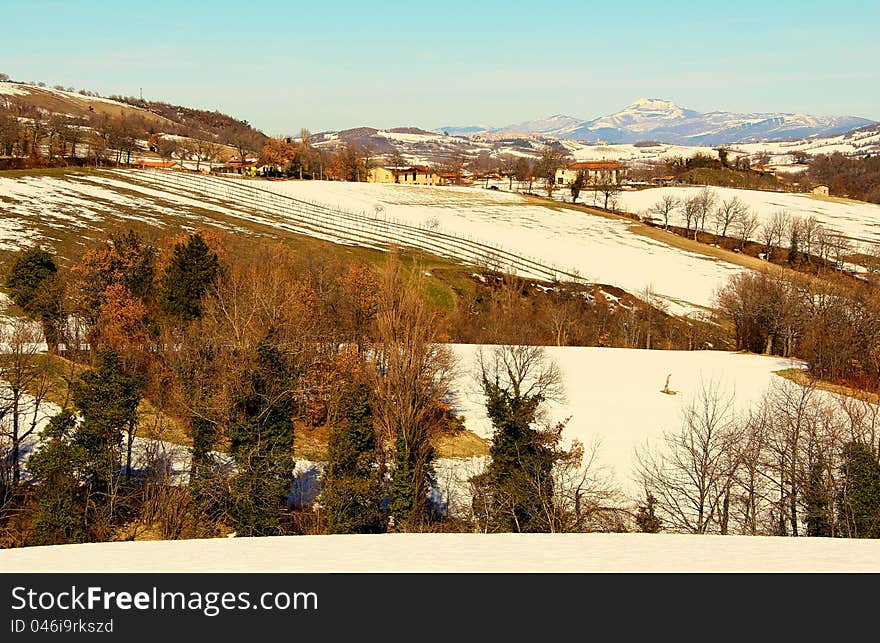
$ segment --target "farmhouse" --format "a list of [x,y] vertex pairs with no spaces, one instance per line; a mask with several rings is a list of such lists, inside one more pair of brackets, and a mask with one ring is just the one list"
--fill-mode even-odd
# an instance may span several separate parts
[[597,162],[575,162],[556,170],[555,176],[557,185],[570,185],[577,177],[578,173],[583,172],[587,185],[609,184],[618,185],[622,183],[626,175],[626,167],[621,163],[614,161],[599,161]]
[[241,159],[237,156],[232,157],[222,165],[214,170],[220,173],[231,173],[255,176],[257,172],[258,157],[247,155],[243,165]]
[[830,191],[828,185],[817,185],[811,190],[812,194],[822,196],[829,196]]
[[368,176],[368,182],[381,183],[393,183],[423,185],[440,185],[444,183],[443,178],[431,169],[425,166],[419,165],[413,165],[411,166],[399,166],[377,167],[370,170]]

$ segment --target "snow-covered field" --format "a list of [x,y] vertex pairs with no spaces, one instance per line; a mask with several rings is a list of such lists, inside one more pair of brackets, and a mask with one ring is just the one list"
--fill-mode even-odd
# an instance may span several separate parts
[[[717,151],[711,147],[676,145],[662,143],[650,146],[627,144],[589,144],[577,141],[561,141],[562,145],[568,150],[576,161],[592,161],[613,160],[635,165],[659,161],[670,158],[690,158],[699,154],[715,158],[719,157]],[[735,158],[736,154],[730,157]]]
[[[759,217],[761,221],[767,221],[776,211],[785,210],[789,215],[806,218],[813,217],[828,230],[832,230],[860,242],[880,243],[880,205],[865,203],[848,202],[819,198],[809,194],[780,193],[732,188],[710,187],[718,196],[719,202],[736,196],[750,207]],[[702,188],[696,187],[664,187],[635,191],[621,191],[619,199],[619,208],[625,211],[643,215],[664,195],[671,194],[681,200],[696,194]],[[685,225],[680,213],[673,222],[677,225]]]
[[[702,385],[713,385],[735,397],[735,410],[742,413],[758,402],[773,380],[780,379],[773,371],[802,366],[799,362],[778,358],[718,351],[656,351],[589,347],[546,347],[546,354],[563,372],[567,401],[548,405],[548,419],[554,421],[570,418],[563,431],[563,437],[569,440],[576,439],[587,445],[598,442],[597,464],[610,470],[621,487],[636,494],[640,491],[633,477],[633,450],[659,438],[664,431],[676,431],[680,428],[682,410],[699,394]],[[467,428],[484,437],[491,438],[492,428],[485,411],[485,402],[473,377],[478,346],[457,344],[454,348],[459,364],[460,374],[455,383],[458,400],[457,412],[465,416]],[[661,394],[668,376],[675,395]]]
[[[686,314],[711,305],[715,290],[741,268],[702,254],[684,251],[632,232],[633,223],[532,203],[517,194],[465,188],[311,181],[247,182],[260,188],[356,213],[349,231],[370,230],[391,221],[420,228],[422,232],[404,231],[400,237],[405,244],[437,252],[432,231],[447,233],[464,240],[472,240],[574,275],[590,282],[614,285],[636,295],[649,286],[664,300],[673,314]],[[75,232],[82,236],[95,236],[103,222],[134,219],[160,227],[175,219],[189,226],[209,224],[244,230],[247,221],[327,239],[376,247],[376,239],[355,239],[311,229],[264,209],[265,204],[212,198],[197,186],[175,187],[150,182],[177,174],[134,171],[97,176],[0,178],[0,200],[5,216],[0,227],[0,246],[9,249],[21,247],[43,238],[58,239]],[[446,239],[446,249],[452,252],[460,250],[457,239]],[[224,216],[225,222],[212,221],[211,211]],[[486,259],[491,252],[477,252],[477,258]],[[231,223],[229,219],[240,219],[242,227]],[[523,269],[522,276],[535,276]]]
[[123,542],[19,548],[0,551],[0,570],[10,572],[217,572],[699,572],[880,572],[880,540],[653,534],[593,534],[409,534],[304,536],[137,542]]
[[64,241],[83,243],[102,236],[101,230],[126,220],[137,221],[161,228],[175,222],[190,226],[201,225],[223,225],[227,230],[248,233],[247,227],[219,221],[211,213],[246,219],[250,214],[243,208],[239,210],[225,205],[205,203],[195,198],[188,198],[155,190],[135,189],[128,183],[108,175],[67,174],[64,178],[49,176],[0,177],[0,250],[16,250],[38,243]]
[[[782,571],[880,571],[880,541],[835,539],[625,534],[488,535],[476,534],[395,534],[375,536],[322,536],[94,544],[0,550],[0,571],[417,571]],[[633,450],[657,439],[663,431],[676,431],[682,410],[706,381],[735,396],[735,408],[741,412],[758,400],[775,376],[773,371],[794,365],[785,359],[711,351],[653,351],[599,348],[546,348],[546,353],[562,370],[567,399],[549,407],[548,421],[568,419],[562,436],[600,445],[595,466],[606,469],[627,492],[639,493],[631,474]],[[487,438],[492,432],[474,376],[477,346],[453,345],[459,366],[453,388],[457,394],[456,411],[464,415],[466,426]],[[477,471],[479,460],[446,460],[438,463],[438,482],[443,495],[464,493],[463,480]],[[135,466],[150,448],[164,449],[173,474],[185,476],[189,456],[186,448],[139,439],[135,447]],[[309,499],[315,495],[320,463],[298,462],[300,480],[296,491]],[[668,378],[676,396],[660,393]],[[47,405],[40,422],[58,409]],[[28,440],[27,451],[34,449],[34,440]]]
[[856,130],[835,136],[810,138],[788,141],[770,141],[755,143],[730,145],[730,149],[736,154],[744,154],[753,155],[763,153],[770,154],[773,163],[778,162],[777,157],[793,154],[795,152],[803,152],[811,155],[841,153],[848,156],[861,155],[877,151],[880,147],[880,131],[876,127],[862,130]]
[[711,307],[715,290],[741,268],[705,255],[684,251],[632,232],[632,223],[529,202],[517,194],[469,188],[310,181],[285,181],[260,184],[273,191],[362,213],[368,217],[388,217],[418,226],[438,225],[441,230],[487,242],[515,253],[530,256],[578,274],[587,281],[614,285],[636,295],[649,286],[669,305],[670,313],[685,314],[697,307]]

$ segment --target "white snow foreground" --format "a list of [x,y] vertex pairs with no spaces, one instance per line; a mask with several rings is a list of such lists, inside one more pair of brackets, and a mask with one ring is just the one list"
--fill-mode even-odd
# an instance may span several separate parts
[[303,536],[101,543],[20,548],[0,551],[0,571],[11,572],[472,572],[880,572],[880,540],[655,534],[591,534],[410,534]]

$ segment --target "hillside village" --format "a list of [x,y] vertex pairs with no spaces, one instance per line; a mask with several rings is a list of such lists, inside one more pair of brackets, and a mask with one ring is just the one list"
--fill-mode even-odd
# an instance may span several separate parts
[[[0,279],[0,548],[139,540],[346,534],[575,532],[880,539],[880,125],[866,119],[694,112],[665,101],[642,99],[616,114],[587,121],[564,116],[500,128],[374,128],[270,135],[220,112],[10,80],[0,75]],[[646,111],[665,123],[650,131],[641,124]]]

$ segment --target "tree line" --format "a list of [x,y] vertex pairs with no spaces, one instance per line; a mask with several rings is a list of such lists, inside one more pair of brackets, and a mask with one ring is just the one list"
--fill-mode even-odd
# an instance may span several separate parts
[[[623,531],[653,526],[682,531],[688,524],[671,517],[662,487],[665,463],[657,460],[656,479],[644,481],[654,499],[639,512],[630,507],[613,480],[598,466],[596,445],[570,444],[562,438],[566,420],[547,415],[547,403],[565,396],[560,373],[540,347],[515,341],[516,313],[489,327],[495,348],[483,348],[475,365],[457,365],[447,345],[450,327],[426,294],[424,270],[406,266],[394,252],[381,267],[259,245],[246,257],[231,252],[220,235],[202,231],[152,243],[130,231],[89,249],[67,266],[39,247],[24,251],[13,260],[7,283],[12,300],[32,319],[17,322],[5,338],[0,494],[4,543],[12,545],[114,540],[151,535],[164,538],[246,535],[446,530],[479,531]],[[448,481],[437,460],[438,437],[458,435],[462,427],[450,386],[456,368],[472,369],[494,430],[487,459],[462,480]],[[827,507],[844,507],[844,514],[826,512],[834,536],[871,534],[860,505],[839,504],[839,489],[862,488],[838,471],[862,471],[865,457],[842,455],[849,442],[876,443],[863,424],[875,407],[851,407],[859,426],[827,420],[837,441],[823,447]],[[800,450],[797,470],[767,488],[784,488],[784,498],[763,492],[761,510],[751,508],[756,533],[765,533],[784,504],[789,534],[805,514],[800,504],[791,523],[791,495],[802,503],[804,464]],[[318,495],[312,499],[297,497],[296,445],[322,433],[327,437]],[[732,522],[734,484],[713,479],[706,489],[728,489],[707,499],[699,524],[704,532]],[[166,445],[171,440],[187,444],[185,472]],[[63,409],[41,428],[39,408],[51,400]],[[682,424],[691,432],[707,414],[693,411]],[[786,401],[784,418],[800,411]],[[510,298],[513,291],[502,286],[497,293]],[[50,355],[39,353],[44,338]],[[38,433],[42,448],[31,448]]]
[[779,209],[763,220],[737,195],[722,200],[716,191],[706,186],[685,199],[671,194],[665,194],[646,210],[641,220],[702,242],[714,243],[737,252],[750,253],[770,262],[817,275],[826,275],[832,272],[846,272],[848,263],[859,262],[867,268],[869,278],[873,279],[877,269],[876,249],[873,245],[863,248],[841,233],[825,227],[814,217],[792,215],[784,209]]
[[849,157],[838,152],[831,154],[825,154],[817,155],[811,159],[807,172],[808,177],[815,182],[827,185],[831,195],[852,198],[873,203],[880,203],[880,157],[875,154],[857,158]]
[[880,460],[878,456],[878,406],[866,397],[830,396],[812,386],[778,379],[756,405],[744,412],[736,412],[734,394],[717,381],[706,381],[684,410],[680,429],[665,432],[659,440],[636,451],[636,469],[646,494],[636,516],[641,531],[653,532],[664,529],[683,533],[880,538]]
[[[154,245],[130,230],[86,251],[67,267],[45,250],[35,247],[16,256],[6,281],[13,301],[31,320],[18,320],[4,341],[11,349],[4,357],[3,457],[0,481],[5,534],[12,544],[42,544],[120,539],[153,529],[164,537],[209,536],[233,530],[240,535],[328,532],[345,533],[447,529],[458,521],[438,501],[435,445],[439,436],[462,431],[449,387],[456,362],[446,344],[440,310],[428,303],[422,270],[405,268],[394,252],[380,269],[357,262],[338,262],[276,246],[233,259],[220,236],[201,231]],[[298,507],[294,495],[296,435],[311,435],[321,427],[328,432],[320,495],[316,503]],[[527,437],[544,464],[535,475],[546,476],[552,463],[564,459],[572,467],[579,454],[554,448],[554,439]],[[481,370],[487,394],[518,397],[525,392],[498,367]],[[190,464],[183,480],[175,477],[173,457],[160,442],[183,433]],[[50,398],[63,409],[41,429],[37,418]],[[534,419],[517,411],[517,441]],[[509,483],[494,474],[480,489],[499,489]],[[558,527],[561,516],[552,517],[546,504],[542,525]],[[542,397],[533,391],[529,414],[534,414]],[[510,511],[506,503],[489,513]],[[44,339],[49,355],[39,353]],[[31,448],[38,434],[42,447]],[[145,405],[155,412],[147,421]]]

